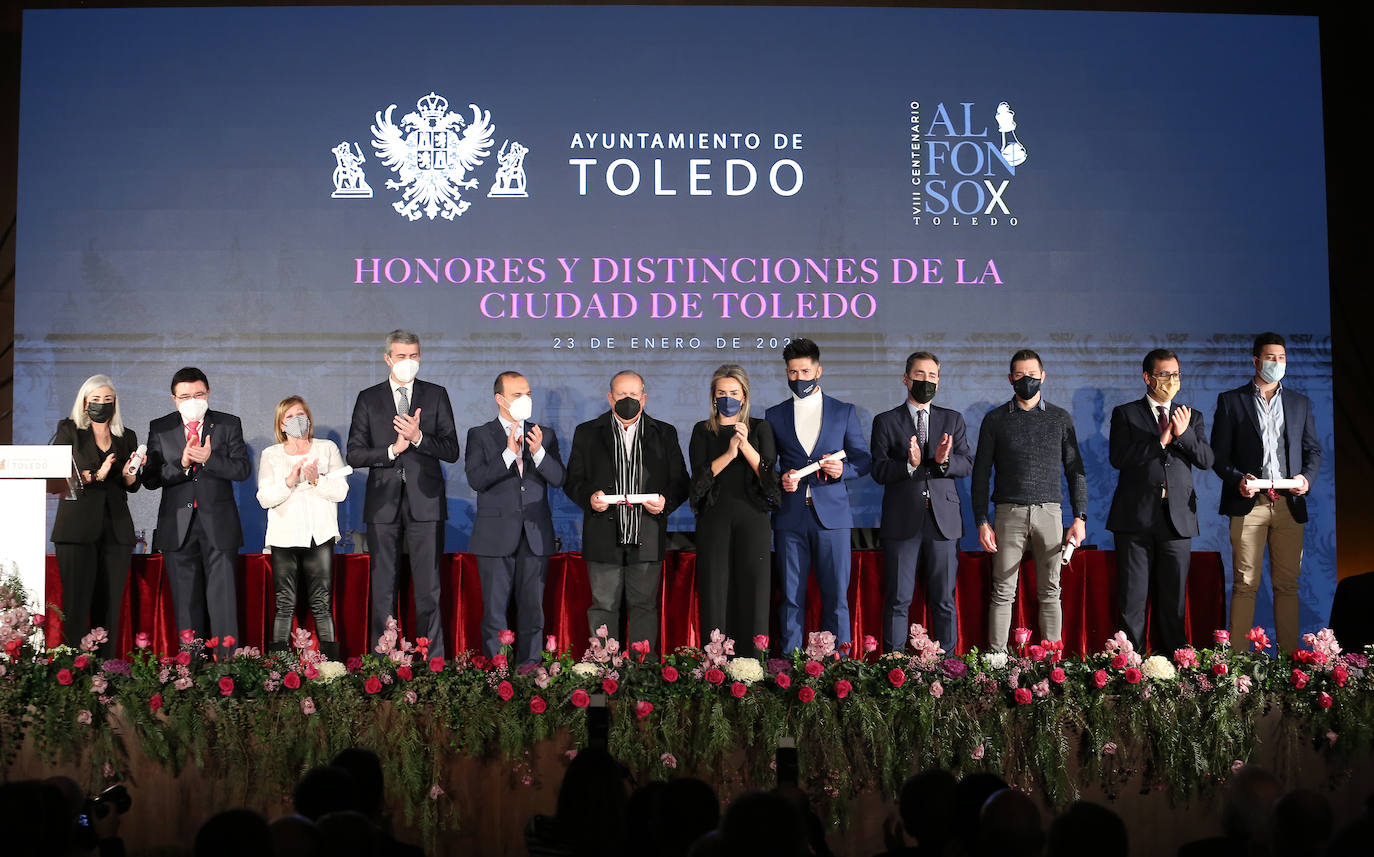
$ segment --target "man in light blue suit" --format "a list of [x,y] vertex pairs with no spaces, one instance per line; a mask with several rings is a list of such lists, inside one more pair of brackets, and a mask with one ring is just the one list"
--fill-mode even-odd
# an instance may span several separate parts
[[[782,597],[780,616],[783,653],[802,646],[806,581],[814,560],[822,601],[822,628],[835,634],[837,644],[851,641],[848,595],[850,568],[850,533],[853,523],[845,480],[859,478],[870,472],[871,456],[854,406],[823,394],[819,383],[822,373],[819,348],[811,339],[793,339],[783,350],[791,398],[768,409],[765,416],[775,435],[784,492],[779,510],[774,514],[775,550],[781,567]],[[819,461],[820,470],[798,478],[796,471]],[[843,450],[846,458],[821,460]]]

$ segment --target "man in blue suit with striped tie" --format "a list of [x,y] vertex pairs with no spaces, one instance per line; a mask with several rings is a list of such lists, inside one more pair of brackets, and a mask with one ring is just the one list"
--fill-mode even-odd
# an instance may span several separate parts
[[[780,507],[774,516],[775,550],[781,567],[782,599],[780,614],[783,653],[799,648],[803,642],[804,606],[807,578],[814,561],[822,599],[822,628],[835,634],[837,644],[851,641],[848,596],[850,569],[850,533],[853,523],[845,481],[867,475],[872,459],[854,407],[820,392],[822,369],[818,345],[806,338],[791,340],[783,352],[791,398],[768,409],[765,416],[775,434],[784,491]],[[796,472],[819,461],[818,471],[799,477]],[[846,454],[842,460],[833,456],[842,450]]]

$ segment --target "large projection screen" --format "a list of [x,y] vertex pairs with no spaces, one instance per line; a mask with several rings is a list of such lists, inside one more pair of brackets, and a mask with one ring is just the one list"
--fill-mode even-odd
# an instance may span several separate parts
[[[609,376],[630,367],[647,378],[650,412],[688,433],[707,413],[707,378],[721,362],[748,368],[758,408],[786,398],[780,350],[790,336],[820,343],[826,392],[857,404],[864,420],[902,401],[902,359],[916,348],[934,350],[944,363],[938,403],[965,413],[973,439],[984,412],[1009,398],[1006,361],[1021,346],[1044,356],[1047,398],[1073,412],[1089,474],[1089,542],[1113,545],[1103,526],[1117,474],[1107,460],[1107,415],[1141,394],[1140,358],[1157,345],[1180,353],[1184,401],[1212,418],[1217,394],[1247,381],[1252,336],[1272,329],[1289,338],[1289,385],[1312,397],[1326,461],[1313,491],[1302,582],[1304,631],[1323,624],[1335,584],[1331,370],[1320,66],[1317,19],[1303,17],[850,8],[607,7],[42,10],[24,15],[17,268],[15,442],[44,443],[87,375],[112,374],[128,424],[140,433],[171,406],[167,384],[177,367],[196,364],[210,376],[212,406],[241,415],[253,455],[271,443],[274,404],[297,392],[311,402],[319,434],[343,443],[356,392],[385,378],[380,349],[387,330],[409,327],[423,339],[422,377],[448,386],[461,432],[495,416],[490,384],[506,368],[525,372],[534,388],[536,419],[554,425],[566,447],[576,424],[604,410]],[[1216,477],[1197,478],[1202,532],[1193,549],[1231,552]],[[447,550],[465,548],[474,511],[461,465],[448,467]],[[265,519],[249,480],[238,491],[249,550],[261,550]],[[881,489],[866,478],[851,491],[859,525],[876,526]],[[579,547],[580,512],[559,495],[554,516],[565,548]],[[341,511],[343,530],[362,531],[362,474]],[[132,498],[137,528],[152,530],[157,495],[143,491]],[[690,510],[680,509],[671,528],[692,530]],[[978,549],[967,509],[964,547]]]

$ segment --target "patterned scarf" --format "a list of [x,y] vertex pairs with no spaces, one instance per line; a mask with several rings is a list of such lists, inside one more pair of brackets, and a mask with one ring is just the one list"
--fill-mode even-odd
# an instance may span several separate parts
[[[613,415],[611,421],[612,443],[615,455],[616,469],[615,494],[641,493],[643,476],[642,443],[644,428],[642,417],[635,431],[630,450],[626,450],[624,439],[624,428]],[[627,545],[639,545],[642,510],[639,505],[621,504],[617,507],[619,524],[619,543]]]

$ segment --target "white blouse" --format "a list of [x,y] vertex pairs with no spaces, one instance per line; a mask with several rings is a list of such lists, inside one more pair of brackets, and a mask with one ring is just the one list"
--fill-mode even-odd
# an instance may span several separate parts
[[[337,447],[332,441],[314,438],[309,453],[301,455],[289,455],[281,443],[262,449],[259,468],[257,500],[268,512],[266,543],[269,547],[309,547],[313,541],[317,545],[340,536],[336,505],[346,497],[348,490],[347,477],[329,478],[325,474],[342,468],[344,463]],[[296,463],[301,460],[308,464],[312,460],[317,462],[320,477],[314,486],[303,479],[292,488],[286,481]]]

